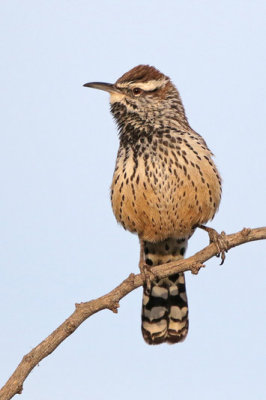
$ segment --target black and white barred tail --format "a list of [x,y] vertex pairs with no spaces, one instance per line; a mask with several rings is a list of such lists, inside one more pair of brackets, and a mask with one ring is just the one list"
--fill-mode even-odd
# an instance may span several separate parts
[[[165,342],[170,343],[176,343],[184,340],[188,332],[188,306],[186,292],[184,273],[178,273],[166,278],[152,281],[150,285],[144,284],[142,312],[142,331],[144,339],[147,343],[153,345]],[[187,239],[180,239],[170,238],[160,242],[154,243],[144,242],[145,261],[147,265],[154,266],[177,260],[184,258],[187,245]]]

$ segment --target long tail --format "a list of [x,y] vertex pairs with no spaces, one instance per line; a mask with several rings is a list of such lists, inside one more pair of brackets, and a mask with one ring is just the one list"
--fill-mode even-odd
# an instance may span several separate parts
[[[185,278],[184,273],[178,273],[160,280],[152,281],[150,286],[144,285],[142,312],[142,331],[144,339],[148,344],[159,344],[164,342],[171,343],[176,343],[184,340],[188,332],[188,307],[185,284]],[[187,246],[187,238],[182,238],[178,239],[174,238],[170,238],[160,242],[154,243],[148,242],[144,242],[145,261],[147,265],[154,266],[184,258],[184,256]]]

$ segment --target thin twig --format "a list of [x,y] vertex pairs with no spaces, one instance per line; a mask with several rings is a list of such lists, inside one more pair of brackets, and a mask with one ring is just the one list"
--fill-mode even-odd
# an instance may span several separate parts
[[[104,309],[109,309],[115,313],[117,313],[119,305],[119,301],[129,293],[140,286],[144,283],[142,274],[130,274],[129,277],[109,293],[97,299],[89,301],[84,303],[76,304],[76,309],[60,326],[38,345],[25,355],[20,363],[12,375],[0,391],[0,400],[9,400],[16,394],[21,394],[23,387],[23,383],[31,371],[39,362],[50,354],[88,318],[97,312]],[[162,278],[178,272],[184,272],[189,270],[196,275],[205,262],[217,254],[217,248],[214,242],[212,243],[191,257],[186,259],[158,266],[153,268],[154,273],[157,277]],[[251,229],[245,228],[237,233],[229,235],[223,235],[228,245],[228,250],[236,246],[252,241],[266,239],[266,227]]]

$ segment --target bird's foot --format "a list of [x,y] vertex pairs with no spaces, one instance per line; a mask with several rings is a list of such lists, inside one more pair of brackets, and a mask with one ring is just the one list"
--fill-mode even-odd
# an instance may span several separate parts
[[202,225],[198,225],[198,228],[205,230],[208,233],[210,241],[210,245],[212,243],[216,244],[217,252],[216,256],[221,258],[221,265],[224,263],[225,259],[225,254],[228,250],[228,243],[226,239],[226,235],[224,231],[222,231],[220,235],[215,229]]
[[151,282],[157,278],[153,272],[152,273],[151,266],[146,264],[144,254],[144,242],[141,238],[140,240],[140,254],[139,267],[141,274],[148,289],[149,291],[151,288]]
[[152,267],[147,265],[146,263],[141,263],[140,261],[139,266],[139,268],[142,276],[144,280],[148,290],[152,289],[151,288],[151,282],[155,280],[156,278],[156,276],[152,270]]

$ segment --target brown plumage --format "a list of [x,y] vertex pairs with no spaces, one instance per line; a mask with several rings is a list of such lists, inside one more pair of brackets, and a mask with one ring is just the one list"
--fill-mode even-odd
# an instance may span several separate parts
[[118,85],[122,83],[137,82],[147,82],[151,80],[158,80],[162,79],[166,76],[163,74],[155,68],[151,66],[144,65],[140,65],[133,68],[129,71],[124,74],[116,81],[116,85]]
[[[97,83],[86,84],[86,86],[98,88],[110,92],[111,111],[118,125],[120,142],[111,189],[111,198],[113,210],[117,220],[126,229],[133,233],[137,233],[144,245],[145,261],[148,266],[156,265],[183,258],[187,245],[187,240],[193,233],[196,226],[204,223],[213,218],[219,206],[221,195],[221,180],[212,158],[212,154],[202,137],[189,126],[181,99],[177,90],[168,77],[153,67],[140,65],[125,73],[114,85]],[[145,339],[150,345],[165,342],[174,343],[184,339],[188,329],[188,311],[185,287],[184,274],[176,274],[168,278],[152,282],[151,286],[144,285],[142,320],[142,331]]]

